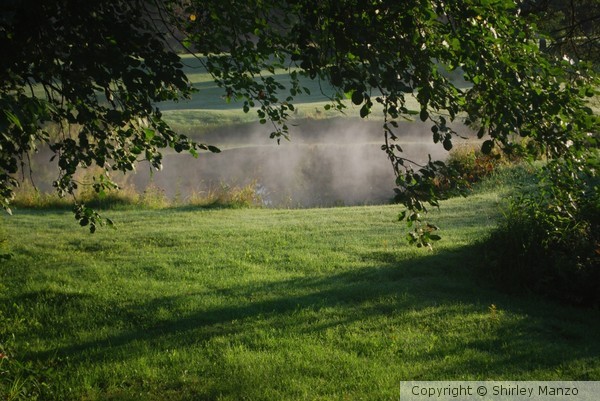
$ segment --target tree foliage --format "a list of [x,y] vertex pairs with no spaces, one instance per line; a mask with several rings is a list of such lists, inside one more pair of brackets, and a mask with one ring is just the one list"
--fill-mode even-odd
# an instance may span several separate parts
[[536,24],[542,36],[542,50],[558,57],[566,56],[578,60],[586,60],[594,63],[597,69],[600,63],[600,0],[575,0],[571,1],[557,0],[528,0],[523,3],[523,15]]
[[[75,169],[96,164],[107,170],[130,171],[138,159],[147,159],[157,168],[161,159],[159,149],[166,146],[194,153],[197,145],[169,129],[154,103],[190,94],[190,87],[177,56],[165,46],[164,29],[182,40],[182,45],[194,51],[229,98],[240,101],[245,112],[255,111],[260,122],[272,124],[271,136],[278,140],[288,135],[287,123],[295,98],[309,90],[301,85],[301,76],[329,83],[334,90],[324,93],[332,101],[325,107],[346,111],[349,100],[364,119],[374,112],[383,112],[382,149],[395,172],[398,198],[408,209],[401,216],[414,227],[409,240],[422,247],[439,238],[423,216],[429,207],[438,205],[439,197],[433,180],[444,164],[434,160],[419,165],[403,156],[398,120],[418,119],[431,124],[431,139],[449,151],[457,135],[451,123],[463,122],[484,139],[482,150],[487,153],[498,147],[509,151],[520,145],[516,138],[529,137],[543,145],[550,157],[575,159],[586,149],[597,146],[597,119],[586,103],[586,96],[594,96],[596,83],[584,62],[550,57],[539,50],[537,33],[522,15],[520,5],[511,0],[465,0],[449,2],[438,0],[341,0],[331,1],[309,0],[222,0],[216,1],[182,0],[85,1],[81,0],[9,0],[0,9],[0,44],[7,54],[0,63],[1,84],[0,147],[2,167],[0,181],[3,207],[8,208],[19,162],[39,143],[49,143],[58,158],[61,174],[55,185],[60,192],[73,193]],[[82,206],[76,212],[82,224],[97,222],[95,213]],[[459,72],[469,84],[461,87],[448,78],[448,72]],[[113,184],[105,173],[94,184],[99,192]],[[420,107],[412,111],[407,105],[407,98],[415,97]],[[60,127],[56,134],[47,130],[48,122]]]
[[[384,116],[382,148],[396,173],[398,200],[407,206],[408,211],[400,216],[415,227],[408,240],[423,247],[439,237],[432,232],[437,228],[422,219],[428,207],[438,205],[439,195],[432,181],[444,164],[431,160],[423,166],[405,158],[399,141],[398,119],[413,118],[430,122],[432,140],[450,151],[457,134],[451,127],[451,122],[460,121],[472,128],[483,140],[482,151],[489,154],[496,146],[510,152],[520,145],[516,138],[528,137],[538,142],[551,158],[578,158],[585,149],[597,147],[597,136],[588,133],[597,132],[598,122],[585,98],[594,95],[596,82],[589,65],[582,62],[552,57],[540,52],[537,33],[527,19],[521,16],[522,9],[513,0],[468,0],[453,2],[415,0],[402,2],[378,0],[296,1],[253,0],[242,2],[226,0],[217,2],[189,1],[185,7],[172,10],[177,20],[187,22],[178,29],[189,34],[188,41],[206,60],[206,66],[229,96],[243,100],[245,112],[257,105],[259,118],[274,123],[273,137],[286,136],[286,122],[295,96],[306,90],[299,85],[298,74],[332,84],[335,90],[325,94],[332,100],[328,108],[346,109],[346,97],[358,107],[361,118],[381,109]],[[458,70],[471,85],[459,88],[447,75]],[[415,97],[420,105],[418,110],[407,109],[407,97]],[[287,87],[274,78],[283,71],[290,74]]]
[[[25,164],[30,153],[42,144],[48,144],[58,161],[59,175],[53,186],[62,194],[73,194],[79,184],[74,177],[77,169],[98,165],[105,172],[94,179],[93,188],[100,193],[115,186],[108,175],[112,171],[131,171],[139,159],[148,160],[156,169],[161,167],[161,148],[171,147],[178,151],[186,150],[193,153],[205,145],[197,145],[169,128],[155,104],[160,101],[177,99],[190,94],[192,88],[182,71],[179,57],[165,47],[164,36],[152,18],[157,11],[155,6],[144,0],[113,1],[109,0],[88,1],[72,0],[6,0],[0,6],[0,126],[0,204],[8,211],[14,188],[18,185],[16,174]],[[92,210],[78,203],[75,215],[82,225],[89,225],[92,231],[103,220]]]

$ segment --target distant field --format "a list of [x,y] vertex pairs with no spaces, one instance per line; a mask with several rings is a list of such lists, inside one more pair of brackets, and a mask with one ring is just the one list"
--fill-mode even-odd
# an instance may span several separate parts
[[[164,113],[165,119],[171,123],[173,127],[189,135],[197,135],[216,127],[221,127],[225,125],[249,123],[258,121],[255,111],[251,110],[247,113],[243,113],[242,109],[243,103],[234,101],[228,103],[224,98],[225,91],[216,85],[199,60],[190,55],[186,55],[182,57],[184,65],[184,71],[198,91],[190,100],[164,103],[158,105]],[[301,80],[302,86],[309,89],[310,94],[304,93],[295,97],[294,104],[298,110],[293,114],[293,119],[320,119],[340,116],[339,112],[323,109],[329,100],[323,93],[329,94],[330,88],[328,83],[305,78]],[[358,117],[358,109],[348,100],[346,114],[353,117]],[[280,74],[277,78],[284,86],[289,87],[289,78],[284,74]],[[409,97],[406,107],[418,110],[417,101]],[[382,118],[374,114],[370,119],[377,119]],[[271,128],[265,126],[266,136]],[[282,98],[288,97],[288,93],[284,92]]]
[[434,251],[412,249],[404,243],[405,226],[395,222],[398,206],[382,206],[295,210],[239,209],[210,210],[187,208],[155,210],[134,209],[106,211],[118,224],[118,230],[104,229],[94,235],[76,226],[69,211],[18,211],[14,217],[1,216],[2,229],[11,241],[12,260],[0,264],[0,352],[8,358],[0,358],[0,399],[98,400],[397,400],[399,380],[441,379],[600,380],[600,311],[576,309],[525,296],[512,296],[492,290],[475,271],[486,259],[477,243],[495,224],[501,200],[497,185],[472,197],[447,200],[433,217],[442,228],[443,239]]

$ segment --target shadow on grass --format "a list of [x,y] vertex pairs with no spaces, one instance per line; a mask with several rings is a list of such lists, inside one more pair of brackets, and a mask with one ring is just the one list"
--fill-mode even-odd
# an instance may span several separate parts
[[[478,280],[474,265],[480,263],[478,247],[470,247],[454,251],[442,251],[423,257],[407,260],[394,253],[373,253],[362,255],[363,259],[373,262],[376,266],[326,276],[298,278],[267,283],[210,289],[210,296],[219,296],[221,306],[211,308],[199,306],[192,312],[180,313],[192,300],[207,296],[208,292],[160,297],[143,302],[124,305],[115,303],[102,305],[98,310],[81,310],[82,315],[102,311],[94,321],[97,329],[105,327],[126,327],[119,333],[86,342],[79,342],[46,352],[28,353],[28,360],[43,360],[57,356],[66,357],[73,363],[119,361],[125,356],[133,358],[143,355],[150,348],[185,348],[207,343],[216,337],[229,336],[250,336],[255,329],[277,328],[299,336],[315,336],[327,330],[361,323],[373,331],[386,331],[381,318],[393,319],[398,326],[406,325],[426,336],[438,338],[427,352],[411,354],[410,347],[398,349],[399,358],[412,358],[417,362],[425,358],[445,361],[426,373],[419,374],[411,379],[456,378],[465,374],[482,378],[505,377],[519,378],[521,373],[557,369],[571,361],[597,360],[600,356],[600,345],[595,334],[600,332],[598,311],[581,310],[527,297],[516,297],[496,292]],[[45,303],[51,310],[84,308],[88,301],[72,295],[46,292],[27,294],[11,301],[18,304]],[[69,327],[43,327],[44,335],[60,337]],[[173,312],[173,317],[159,317],[164,310]],[[90,320],[88,315],[81,320]],[[590,379],[580,376],[575,379]]]

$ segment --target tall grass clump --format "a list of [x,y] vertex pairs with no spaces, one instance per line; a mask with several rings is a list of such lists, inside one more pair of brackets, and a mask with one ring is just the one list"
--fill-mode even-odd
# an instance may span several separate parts
[[464,194],[481,185],[490,181],[499,181],[506,182],[510,176],[529,170],[520,152],[513,152],[509,153],[494,149],[491,153],[484,153],[479,144],[467,143],[456,147],[450,152],[444,168],[435,180],[435,185],[440,192],[449,196]]
[[190,206],[197,207],[209,207],[238,208],[257,207],[263,204],[262,196],[259,192],[256,180],[244,185],[235,185],[222,182],[218,185],[212,186],[203,191],[194,191],[188,196],[183,198],[179,195],[173,198],[169,197],[161,187],[151,182],[143,191],[139,191],[131,185],[123,184],[117,189],[107,191],[103,193],[98,193],[90,186],[83,184],[73,197],[62,197],[57,194],[40,191],[31,184],[25,183],[15,192],[15,197],[12,202],[15,208],[28,209],[71,209],[75,201],[82,203],[91,208],[104,210],[118,208],[139,207],[149,209],[159,209]]
[[31,209],[58,209],[67,208],[72,205],[72,200],[66,197],[61,197],[55,193],[45,192],[40,190],[27,181],[24,181],[15,191],[13,200],[11,202],[12,206],[16,208]]
[[219,207],[244,208],[261,206],[264,200],[258,190],[259,186],[255,180],[246,185],[230,185],[222,182],[217,186],[210,186],[207,190],[199,192],[193,192],[183,204],[190,206],[207,207]]
[[[493,232],[487,244],[490,262],[485,266],[485,270],[500,287],[508,290],[533,292],[569,303],[595,307],[600,306],[600,206],[599,181],[593,169],[583,170],[577,174],[557,180],[551,169],[564,169],[563,162],[558,161],[537,174],[537,185],[526,187],[510,197],[504,216],[500,221],[498,229]],[[590,163],[598,163],[598,157],[590,159]]]

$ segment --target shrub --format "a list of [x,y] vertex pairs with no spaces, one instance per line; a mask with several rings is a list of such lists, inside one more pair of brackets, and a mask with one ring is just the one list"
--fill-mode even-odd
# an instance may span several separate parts
[[478,144],[463,144],[465,145],[455,147],[450,153],[445,165],[434,181],[438,191],[450,195],[461,194],[471,189],[475,183],[479,182],[495,173],[499,168],[513,165],[521,160],[520,154],[516,152],[507,153],[499,150],[495,150],[488,154],[483,153]]
[[451,152],[447,161],[447,166],[455,170],[460,177],[471,183],[478,182],[483,178],[491,174],[498,166],[504,162],[501,154],[497,152],[486,154],[483,153],[478,146],[474,146],[464,145],[457,148]]
[[[485,266],[487,272],[501,288],[513,290],[528,290],[574,304],[600,307],[600,199],[598,178],[593,174],[581,173],[566,180],[560,180],[548,170],[544,170],[535,189],[531,187],[510,199],[506,212],[497,229],[491,236],[486,246],[489,264]],[[560,169],[562,161],[553,162],[551,169]]]

